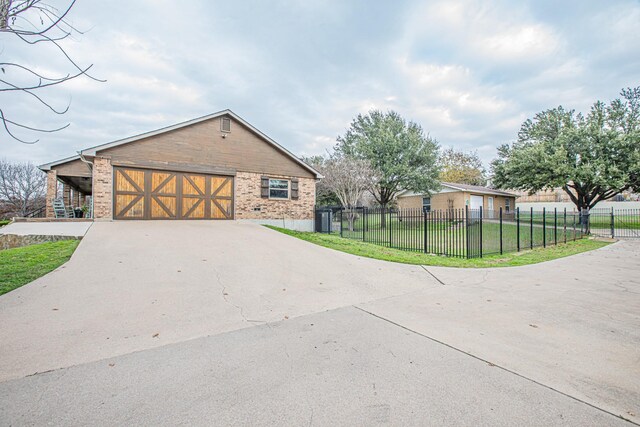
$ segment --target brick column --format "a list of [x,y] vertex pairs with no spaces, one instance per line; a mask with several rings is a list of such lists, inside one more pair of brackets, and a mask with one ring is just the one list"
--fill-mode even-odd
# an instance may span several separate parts
[[47,178],[46,203],[46,218],[54,218],[55,214],[53,208],[53,201],[57,195],[57,174],[56,170],[47,171]]
[[71,201],[71,191],[70,193],[71,188],[68,184],[64,183],[63,184],[63,200],[65,207],[70,205]]
[[80,199],[80,193],[78,190],[74,189],[73,189],[73,208],[82,206],[80,204],[81,197]]
[[110,159],[97,157],[93,160],[93,189],[92,193],[94,212],[94,218],[100,220],[112,220],[112,185],[113,171]]

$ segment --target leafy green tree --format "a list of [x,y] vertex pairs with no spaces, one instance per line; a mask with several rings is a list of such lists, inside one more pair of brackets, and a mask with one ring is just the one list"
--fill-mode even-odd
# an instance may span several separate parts
[[455,150],[452,146],[442,151],[439,162],[441,166],[440,181],[482,186],[486,185],[486,179],[485,170],[477,152],[467,152]]
[[496,186],[527,191],[531,194],[540,190],[562,187],[579,210],[592,208],[600,201],[609,199],[630,188],[640,189],[640,87],[623,89],[620,98],[607,105],[600,101],[594,103],[588,115],[576,114],[574,110],[565,110],[562,106],[541,112],[522,124],[517,141],[510,145],[503,145],[498,150],[498,158],[491,163]]
[[[409,190],[429,194],[439,188],[438,143],[424,133],[419,125],[411,121],[407,122],[395,111],[383,112],[374,110],[365,115],[358,115],[353,121],[344,136],[338,137],[337,151],[353,157],[368,160],[373,168],[377,172],[378,178],[371,191],[377,202],[384,208],[392,202],[400,191]],[[381,226],[385,227],[384,216]]]

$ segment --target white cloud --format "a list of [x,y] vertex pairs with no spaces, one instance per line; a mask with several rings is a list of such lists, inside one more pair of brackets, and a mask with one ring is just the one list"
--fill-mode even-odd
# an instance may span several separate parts
[[[1,156],[42,162],[69,155],[81,148],[163,126],[229,107],[297,154],[317,154],[331,148],[355,115],[374,108],[396,110],[408,119],[416,121],[443,145],[477,150],[485,161],[492,159],[497,145],[515,138],[523,120],[541,110],[563,104],[570,108],[586,109],[593,100],[614,98],[621,87],[638,85],[640,61],[640,33],[635,28],[640,17],[640,6],[632,0],[608,2],[585,1],[579,6],[556,4],[551,11],[536,1],[443,1],[393,3],[297,2],[187,2],[114,0],[110,2],[79,2],[71,15],[75,25],[90,31],[65,44],[81,65],[94,63],[93,74],[108,81],[103,84],[80,78],[46,93],[55,105],[65,105],[71,99],[71,110],[63,117],[52,117],[24,97],[2,97],[0,105],[10,106],[11,114],[25,122],[48,125],[71,123],[71,127],[60,133],[42,136],[42,143],[29,147],[13,142],[0,132]],[[43,72],[54,73],[65,69],[63,60],[52,52],[22,50],[13,42],[1,40],[0,56],[33,63]]]

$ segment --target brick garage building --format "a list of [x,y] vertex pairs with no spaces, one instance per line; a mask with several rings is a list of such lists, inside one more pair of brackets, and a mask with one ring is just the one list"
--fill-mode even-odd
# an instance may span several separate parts
[[299,230],[312,231],[315,200],[315,181],[321,177],[318,172],[231,111],[225,110],[213,114],[147,133],[82,150],[79,155],[40,166],[48,175],[47,198],[47,217],[54,217],[53,200],[59,196],[59,183],[63,188],[64,205],[77,206],[91,203],[94,220],[184,220],[211,219],[249,221],[277,225]]

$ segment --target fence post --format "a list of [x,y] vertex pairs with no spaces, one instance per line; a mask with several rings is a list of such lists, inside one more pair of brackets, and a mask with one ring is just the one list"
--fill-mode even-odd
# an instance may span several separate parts
[[546,207],[543,207],[543,247],[546,248]]
[[391,214],[391,209],[389,209],[389,217],[387,223],[387,225],[389,229],[389,247],[392,247],[392,233]]
[[465,237],[466,253],[467,259],[471,259],[470,248],[470,241],[469,234],[470,230],[469,211],[469,206],[465,204]]
[[340,207],[340,237],[343,237],[343,207]]
[[503,252],[503,211],[501,206],[499,209],[499,224],[500,244],[500,253],[502,256]]
[[533,239],[534,235],[533,230],[533,207],[531,207],[530,210],[530,249],[533,249],[534,244]]
[[557,245],[557,208],[554,208],[554,244]]
[[480,258],[484,257],[483,256],[483,208],[480,208],[479,225],[480,223],[480,242],[479,240],[480,246],[479,245],[480,250]]
[[521,251],[520,250],[520,209],[518,206],[516,209],[516,213],[517,235],[517,252]]
[[362,211],[362,220],[363,230],[362,234],[363,242],[367,241],[366,240],[366,207],[363,206]]
[[575,209],[574,209],[572,217],[573,217],[573,241],[577,240],[576,239],[576,220]]
[[614,209],[615,208],[611,207],[611,215],[610,220],[611,234],[612,238],[615,238],[615,227],[614,220],[615,222],[614,213]]
[[422,209],[423,217],[423,251],[425,254],[428,253],[427,248],[428,243],[427,242],[427,214],[424,208]]
[[566,245],[567,241],[567,228],[566,223],[567,219],[567,215],[566,206],[564,209],[563,226],[564,242]]

